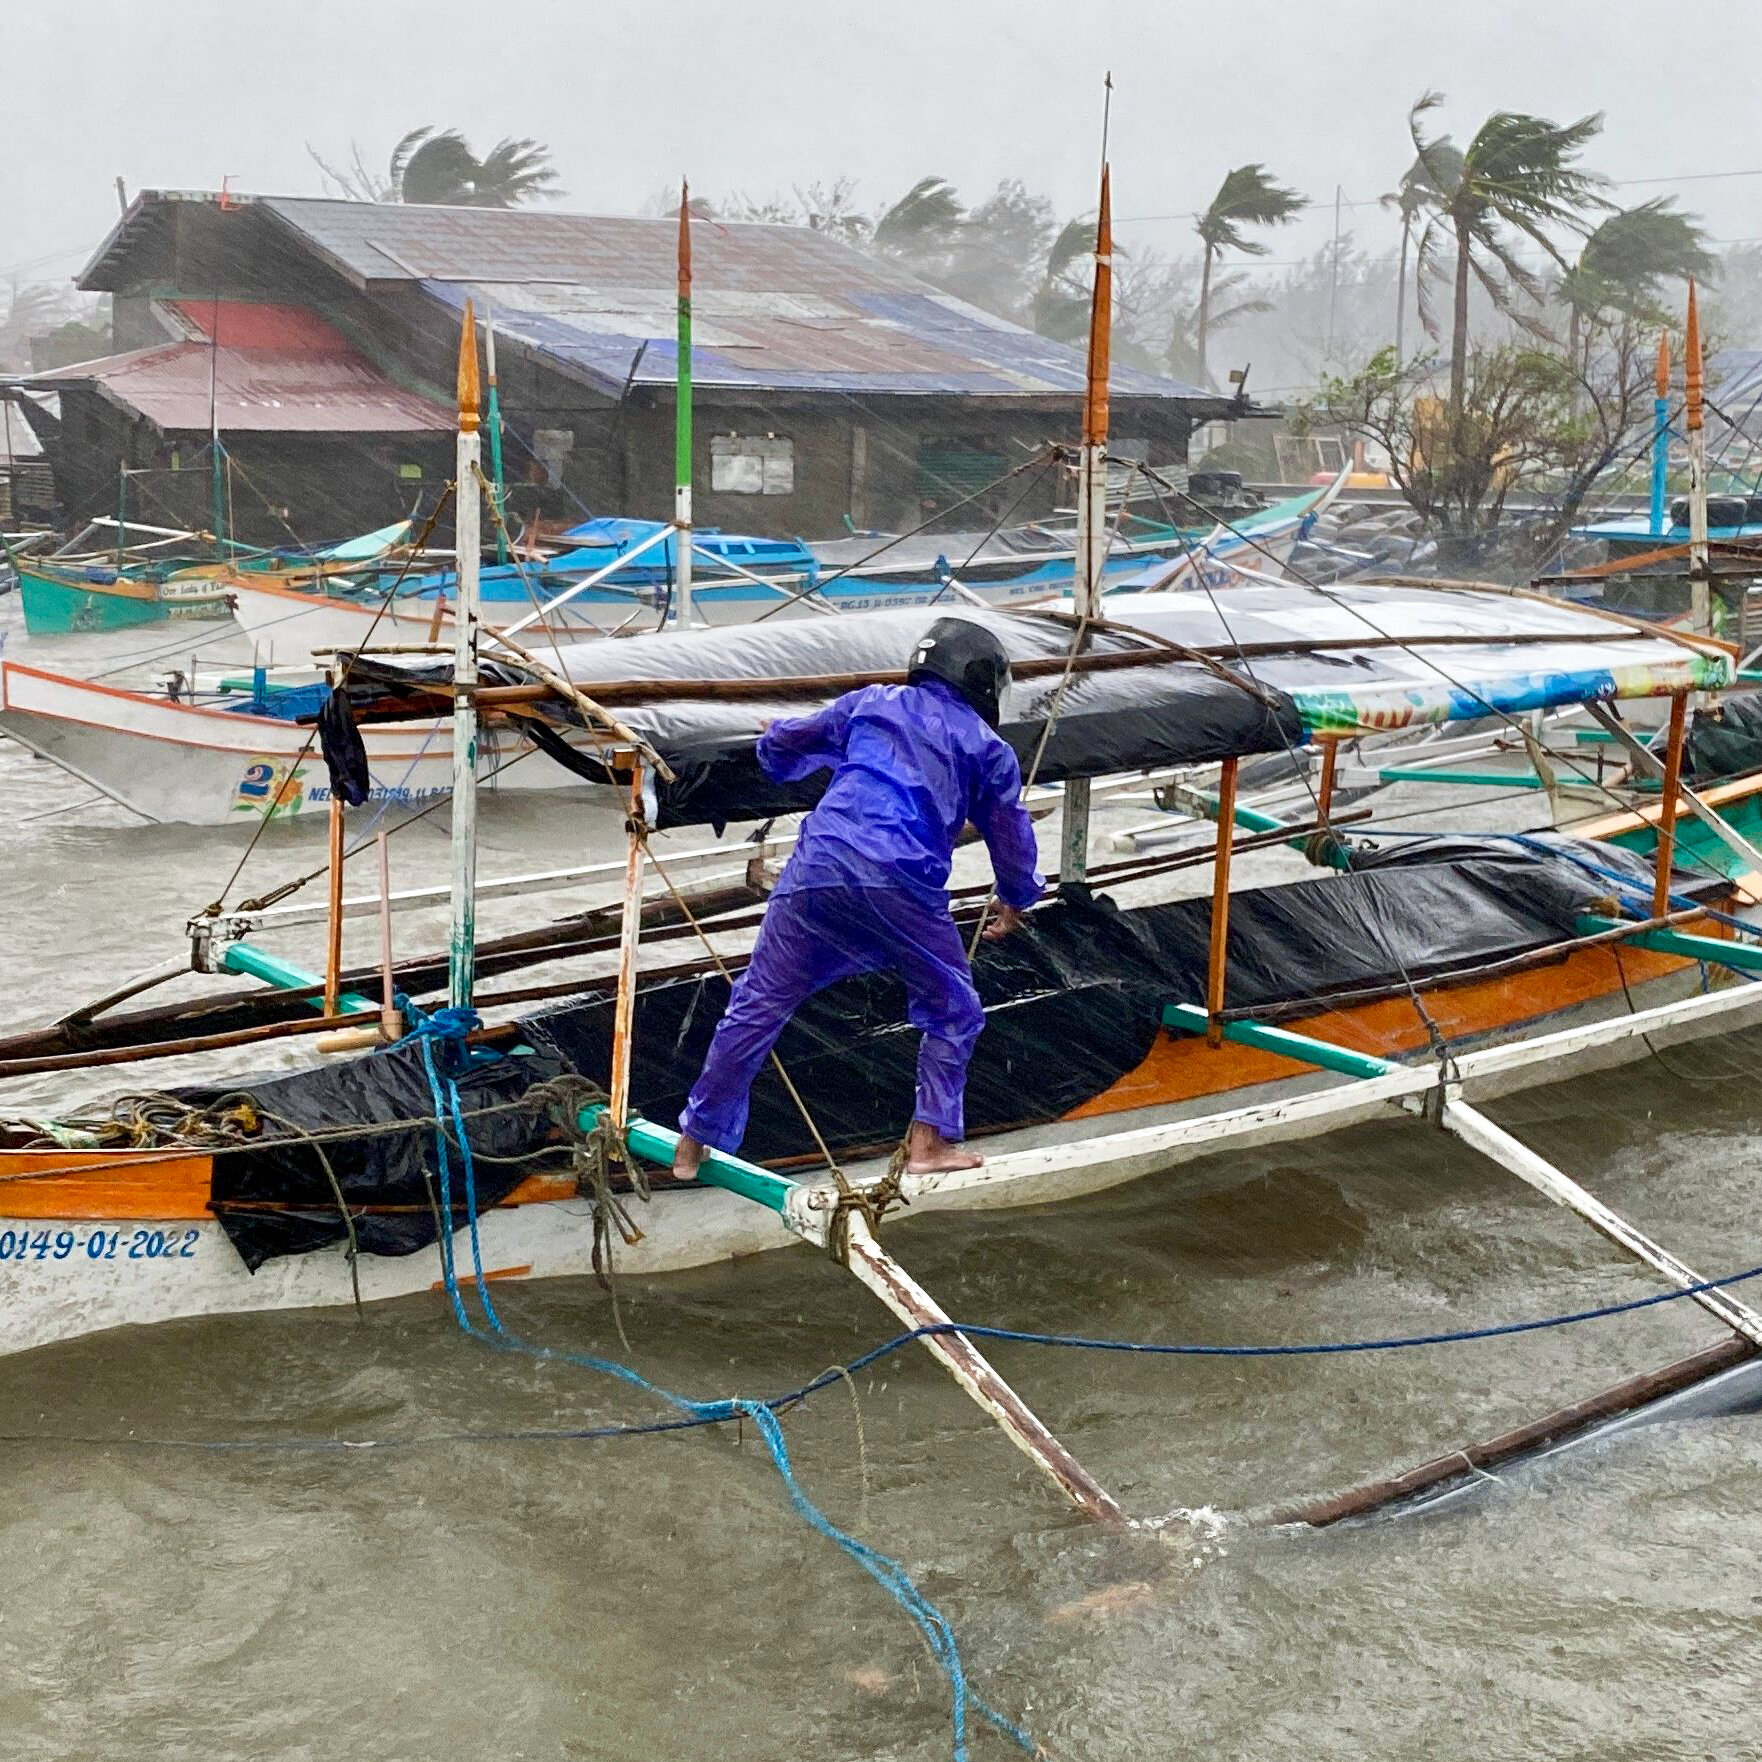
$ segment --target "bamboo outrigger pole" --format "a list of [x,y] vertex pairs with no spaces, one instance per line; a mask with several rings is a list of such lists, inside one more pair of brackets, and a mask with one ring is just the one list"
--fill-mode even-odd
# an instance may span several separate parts
[[[1095,620],[1101,616],[1101,586],[1107,543],[1105,511],[1106,451],[1109,423],[1108,387],[1111,335],[1111,224],[1109,169],[1104,159],[1101,175],[1082,435],[1079,449],[1074,577],[1074,610],[1080,620]],[[1065,782],[1059,875],[1061,884],[1084,881],[1087,874],[1091,790],[1087,777]]]
[[457,381],[459,415],[456,454],[455,541],[458,595],[454,617],[451,925],[449,943],[449,1006],[468,1009],[472,1003],[475,936],[477,702],[479,635],[480,500],[478,482],[481,468],[480,393],[475,322],[472,301],[467,297],[462,326]]
[[689,185],[682,179],[678,224],[675,434],[675,619],[680,628],[690,628],[693,612],[692,581],[692,474],[692,376],[691,253],[689,222]]

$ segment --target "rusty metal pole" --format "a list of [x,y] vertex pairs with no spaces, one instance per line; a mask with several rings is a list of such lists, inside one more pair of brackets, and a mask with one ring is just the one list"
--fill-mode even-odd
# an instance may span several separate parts
[[396,1003],[388,839],[385,830],[381,829],[376,836],[378,864],[382,1000],[380,1033],[387,1044],[398,1040],[402,1034],[402,1018]]
[[1316,818],[1319,824],[1325,827],[1329,821],[1336,780],[1339,742],[1339,737],[1325,737],[1322,743],[1322,765],[1316,803]]
[[1652,913],[1655,919],[1669,912],[1670,882],[1680,786],[1688,693],[1678,692],[1672,696],[1656,851]]
[[627,826],[628,846],[621,925],[618,976],[614,1016],[609,1111],[615,1128],[622,1138],[627,1122],[632,1061],[632,1039],[644,868],[644,836],[643,769],[639,754],[613,755],[614,762],[627,757],[630,768]]
[[1214,1048],[1222,1045],[1221,1013],[1225,1002],[1230,876],[1235,812],[1238,760],[1233,756],[1223,761],[1217,801],[1217,839],[1214,860],[1214,882],[1211,908],[1206,1007],[1208,1019],[1207,1043]]

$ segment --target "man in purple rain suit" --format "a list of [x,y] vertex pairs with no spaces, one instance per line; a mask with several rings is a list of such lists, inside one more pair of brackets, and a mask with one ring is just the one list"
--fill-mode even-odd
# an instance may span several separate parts
[[909,1022],[922,1032],[907,1165],[916,1172],[974,1167],[983,1159],[961,1149],[965,1072],[985,1019],[945,892],[954,846],[969,821],[982,834],[992,856],[997,896],[987,937],[1010,933],[1043,889],[1017,758],[996,732],[1009,675],[1008,655],[992,632],[966,619],[937,620],[911,656],[906,685],[868,687],[845,695],[815,714],[771,723],[757,744],[758,763],[776,781],[795,782],[829,768],[833,779],[809,816],[769,904],[749,966],[737,981],[682,1117],[674,1174],[693,1178],[707,1146],[734,1152],[746,1131],[750,1087],[791,1015],[808,996],[844,977],[890,968],[906,985]]

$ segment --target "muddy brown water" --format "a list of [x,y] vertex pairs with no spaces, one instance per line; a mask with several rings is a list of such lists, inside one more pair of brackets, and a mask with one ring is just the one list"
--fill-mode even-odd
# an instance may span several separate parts
[[[190,1321],[0,1358],[0,1757],[425,1761],[429,1758],[931,1759],[950,1753],[946,1686],[905,1617],[852,1564],[795,1518],[756,1439],[724,1430],[593,1443],[508,1437],[658,1417],[656,1404],[579,1369],[496,1352],[457,1333],[438,1294],[369,1309]],[[998,1365],[1135,1517],[1180,1513],[1152,1540],[1084,1527],[921,1354],[897,1357],[823,1393],[785,1422],[802,1483],[833,1519],[902,1561],[955,1625],[974,1684],[1059,1758],[1697,1758],[1755,1754],[1762,1427],[1745,1417],[1654,1429],[1495,1487],[1469,1512],[1313,1536],[1266,1528],[1254,1516],[1503,1427],[1715,1337],[1687,1304],[1514,1340],[1375,1356],[1274,1360],[1122,1359],[998,1346]],[[889,1244],[955,1316],[1011,1326],[1175,1341],[1302,1341],[1441,1330],[1589,1306],[1654,1288],[1595,1237],[1485,1163],[1416,1124],[1363,1130],[1172,1173],[1072,1207],[895,1222]],[[0,741],[0,911],[7,947],[0,1030],[28,1024],[168,956],[244,834],[137,825],[104,808],[26,820],[89,792]],[[1758,1040],[1749,1036],[1499,1103],[1496,1117],[1697,1265],[1718,1273],[1759,1261]],[[663,1385],[702,1397],[791,1388],[894,1331],[847,1274],[803,1251],[620,1288],[631,1363]],[[495,1290],[508,1325],[545,1344],[624,1357],[603,1290],[575,1281]],[[594,844],[581,819],[539,800],[491,817],[486,836],[499,872]],[[0,1107],[41,1106],[191,1074],[182,1063],[7,1087]],[[268,845],[264,877],[318,860],[316,829],[282,828]],[[411,831],[399,880],[445,874],[442,839]],[[0,601],[9,654],[26,652],[14,605]],[[429,915],[398,921],[409,947],[433,941]],[[975,1731],[974,1757],[1010,1755],[1002,1739]]]

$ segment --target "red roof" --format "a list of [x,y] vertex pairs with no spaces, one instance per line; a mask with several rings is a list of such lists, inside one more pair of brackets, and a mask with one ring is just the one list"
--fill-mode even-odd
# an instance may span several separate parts
[[339,354],[350,352],[345,339],[318,315],[302,308],[284,305],[221,301],[176,300],[163,303],[169,311],[192,327],[194,333],[204,342],[218,334],[220,345],[251,349],[282,349]]
[[214,419],[222,432],[397,433],[447,431],[455,425],[452,411],[393,384],[318,315],[297,307],[226,302],[178,301],[166,307],[194,338],[77,364],[33,377],[33,384],[91,383],[113,401],[146,417],[164,432],[207,432]]

